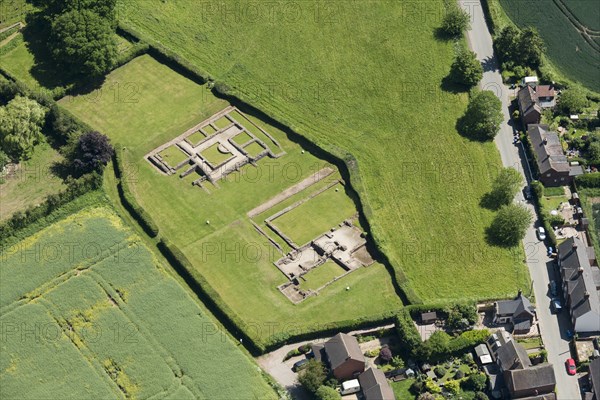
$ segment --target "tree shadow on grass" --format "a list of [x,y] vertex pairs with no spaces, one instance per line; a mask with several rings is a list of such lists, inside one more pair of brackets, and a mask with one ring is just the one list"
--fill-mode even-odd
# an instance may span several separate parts
[[464,93],[469,92],[469,88],[467,86],[457,83],[451,79],[450,74],[449,75],[443,78],[441,82],[440,87],[443,91],[448,92],[454,94]]
[[490,226],[485,229],[485,240],[489,245],[502,248],[509,249],[513,248],[519,244],[519,243],[508,242],[499,237],[493,229],[493,226]]
[[436,40],[441,41],[446,41],[444,42],[451,41],[459,39],[455,36],[448,34],[442,27],[438,27],[434,29],[433,35]]
[[501,206],[501,205],[495,197],[492,192],[491,192],[484,194],[480,200],[480,201],[479,205],[483,208],[494,211],[498,210]]

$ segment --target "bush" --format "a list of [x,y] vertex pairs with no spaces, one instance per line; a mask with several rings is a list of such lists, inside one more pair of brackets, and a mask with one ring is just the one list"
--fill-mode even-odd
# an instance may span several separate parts
[[447,371],[444,367],[440,366],[438,366],[434,368],[434,372],[437,377],[440,378],[441,378],[446,375]]
[[450,393],[454,395],[458,394],[460,391],[460,382],[456,380],[447,380],[444,384],[444,388]]
[[465,375],[463,371],[462,370],[458,370],[454,375],[454,379],[460,380],[460,379],[464,378]]
[[384,363],[388,363],[392,360],[393,356],[391,351],[389,347],[385,346],[387,347],[383,347],[379,352],[379,357]]
[[485,389],[487,381],[487,375],[480,373],[470,374],[466,381],[464,381],[463,385],[466,389],[474,391],[481,391]]
[[415,326],[408,310],[405,308],[400,311],[396,318],[395,323],[401,348],[406,350],[408,352],[408,356],[414,357],[417,351],[422,345],[422,340]]
[[342,398],[339,392],[333,388],[332,388],[328,386],[320,386],[318,390],[316,391],[315,395],[317,399],[318,400],[338,400]]
[[290,350],[284,357],[283,361],[286,361],[293,357],[298,356],[302,354],[298,349],[292,349],[294,350]]
[[4,167],[10,163],[11,161],[10,157],[3,151],[0,148],[0,173],[3,171]]
[[326,380],[327,374],[324,365],[320,362],[314,359],[310,359],[306,366],[299,375],[298,379],[301,384],[311,393],[316,394],[316,393]]
[[591,173],[578,176],[574,179],[577,187],[588,188],[600,188],[600,172]]
[[475,394],[475,400],[489,400],[489,397],[483,392],[480,391]]
[[119,146],[116,146],[116,150],[114,153],[116,174],[119,179],[118,188],[119,195],[125,207],[137,221],[145,232],[151,237],[156,237],[159,232],[159,228],[149,214],[144,210],[130,190],[129,185],[129,178],[125,171],[122,150]]
[[442,30],[448,35],[452,37],[456,37],[461,35],[465,31],[469,29],[470,25],[470,19],[469,15],[455,4],[452,1],[449,5],[450,9],[446,13],[442,22]]
[[306,343],[306,344],[299,346],[297,350],[298,350],[298,352],[302,354],[306,354],[310,352],[312,348],[312,343]]

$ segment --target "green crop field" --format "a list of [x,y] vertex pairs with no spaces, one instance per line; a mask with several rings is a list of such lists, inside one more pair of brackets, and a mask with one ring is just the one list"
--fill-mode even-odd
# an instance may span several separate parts
[[17,211],[22,211],[26,208],[41,203],[47,195],[56,193],[65,188],[62,180],[53,174],[52,168],[55,163],[62,161],[60,154],[46,143],[42,143],[35,147],[32,157],[28,160],[20,163],[18,169],[13,173],[2,178],[3,182],[0,183],[0,221],[8,218]]
[[[255,166],[249,165],[219,181],[218,188],[207,185],[207,192],[175,176],[163,176],[144,157],[148,152],[179,135],[227,106],[225,102],[214,97],[206,88],[184,78],[149,56],[142,56],[109,74],[100,93],[108,88],[129,83],[137,89],[136,102],[115,102],[113,96],[99,96],[95,93],[61,99],[60,104],[126,148],[125,154],[130,171],[127,175],[138,200],[157,222],[163,235],[179,247],[240,318],[255,329],[248,333],[258,340],[266,340],[277,334],[294,332],[294,328],[305,329],[332,322],[376,315],[402,306],[385,266],[377,263],[353,273],[316,295],[296,306],[276,289],[288,279],[272,264],[281,256],[263,235],[258,234],[245,213],[326,166],[324,162],[288,139],[284,133],[255,118],[251,120],[276,138],[287,154],[278,159],[264,158]],[[352,287],[351,295],[344,289],[348,286]]]
[[[600,23],[600,11],[597,2],[592,0],[556,0],[567,8],[564,13],[554,0],[534,0],[530,1],[514,0],[500,0],[501,5],[511,20],[520,27],[532,26],[536,28],[546,43],[548,55],[555,65],[569,78],[576,81],[595,91],[600,92]],[[578,30],[582,30],[582,26],[594,31],[592,39],[596,41],[596,45],[592,45],[586,41]],[[577,22],[570,21],[569,16]],[[580,23],[579,29],[575,23]]]
[[0,382],[3,397],[26,399],[55,398],[174,398],[236,399],[277,398],[257,368],[213,322],[150,252],[110,209],[99,207],[85,210],[55,224],[3,251],[0,272],[0,324],[4,330],[0,346]]
[[[453,43],[435,39],[434,31],[441,23],[443,0],[420,2],[389,0],[345,3],[314,0],[300,2],[294,13],[282,3],[248,12],[250,2],[236,1],[208,3],[189,0],[156,3],[143,0],[120,0],[119,4],[125,11],[122,22],[149,38],[159,42],[232,88],[233,92],[327,150],[343,157],[351,155],[352,183],[359,193],[375,239],[390,261],[405,289],[414,294],[411,299],[424,301],[467,298],[485,299],[512,295],[519,287],[528,287],[528,273],[523,264],[523,253],[490,246],[485,241],[485,230],[491,223],[493,213],[480,207],[479,202],[501,164],[494,144],[473,142],[460,136],[455,129],[456,120],[465,110],[467,94],[454,94],[441,89],[441,81],[448,73],[454,54]],[[212,226],[198,225],[193,231],[207,235],[222,227],[222,216],[230,210],[216,214],[204,213]],[[247,193],[239,203],[267,197],[241,185],[239,193]],[[257,269],[248,267],[240,276],[256,280]],[[168,235],[196,237],[190,233],[166,228]],[[233,227],[242,237],[252,229],[242,224]],[[203,212],[189,205],[180,205],[179,210]],[[170,212],[162,221],[177,221]],[[249,292],[242,301],[257,300]],[[148,207],[153,199],[141,199]],[[201,253],[197,245],[188,251]],[[317,303],[321,298],[311,298],[307,302]],[[227,239],[219,232],[212,237]],[[215,272],[224,276],[225,267]]]

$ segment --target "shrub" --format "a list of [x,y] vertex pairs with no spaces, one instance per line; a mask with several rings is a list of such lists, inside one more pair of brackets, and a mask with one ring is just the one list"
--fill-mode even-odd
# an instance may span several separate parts
[[584,188],[600,188],[600,172],[594,172],[596,173],[591,173],[578,176],[575,178],[576,186]]
[[298,349],[292,349],[285,355],[283,361],[286,361],[293,357],[298,356],[302,354]]
[[481,391],[485,389],[487,381],[487,376],[482,373],[477,373],[469,375],[463,384],[466,389],[474,391]]
[[562,91],[558,101],[558,105],[562,112],[566,114],[575,114],[581,112],[588,105],[588,101],[584,92],[583,89],[577,86],[575,86]]
[[398,335],[401,348],[406,350],[408,353],[407,355],[414,357],[416,355],[416,351],[421,347],[422,343],[420,335],[415,326],[408,310],[405,308],[398,313],[395,322],[396,328]]
[[394,356],[391,360],[391,365],[395,368],[404,368],[405,366],[404,360],[399,356]]
[[316,392],[315,395],[318,400],[338,400],[342,398],[339,392],[333,388],[332,388],[328,386],[320,386]]
[[450,8],[445,15],[442,24],[442,30],[448,35],[452,37],[460,36],[464,31],[469,29],[470,25],[470,17],[465,11],[460,8],[455,4],[451,3]]
[[437,393],[441,393],[441,388],[436,384],[438,383],[434,382],[431,378],[429,378],[425,381],[424,386],[425,390],[430,393],[437,394]]
[[380,349],[370,349],[372,350],[365,351],[364,355],[367,357],[377,357],[380,353]]
[[475,400],[489,400],[489,397],[483,392],[480,391],[475,394]]
[[454,395],[458,394],[460,391],[460,382],[456,380],[447,380],[444,384],[444,388],[450,393]]
[[434,368],[434,372],[437,377],[440,378],[441,378],[446,375],[447,371],[444,367],[440,366],[438,366]]
[[306,343],[306,344],[299,346],[297,350],[298,350],[298,352],[302,354],[306,354],[310,352],[312,348],[312,343]]
[[3,151],[0,148],[0,173],[3,171],[4,167],[10,163],[11,161],[10,157]]
[[389,347],[385,346],[387,347],[383,347],[379,352],[379,358],[385,363],[389,363],[392,359],[393,356],[391,351]]
[[460,379],[464,378],[465,375],[463,371],[462,370],[458,370],[454,375],[454,379],[460,380]]
[[310,359],[307,365],[299,375],[298,379],[301,384],[311,393],[315,394],[325,381],[327,376],[324,364],[314,359]]

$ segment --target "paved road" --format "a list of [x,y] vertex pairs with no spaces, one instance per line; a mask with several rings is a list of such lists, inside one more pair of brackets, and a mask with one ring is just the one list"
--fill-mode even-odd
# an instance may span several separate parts
[[[557,394],[559,400],[580,400],[581,396],[577,378],[567,375],[564,362],[569,356],[569,346],[565,334],[570,325],[566,311],[558,317],[550,313],[550,300],[548,288],[549,281],[555,277],[555,268],[552,260],[546,256],[546,246],[536,238],[535,229],[538,223],[537,218],[527,232],[524,242],[528,266],[533,284],[540,330],[548,353],[548,361],[554,365],[555,374],[557,382]],[[503,105],[504,121],[495,142],[500,152],[503,165],[513,167],[521,171],[526,179],[530,181],[530,173],[524,162],[523,149],[512,144],[513,131],[508,110],[510,89],[503,85],[498,66],[493,54],[492,39],[484,18],[483,10],[479,0],[459,0],[460,5],[471,15],[472,28],[467,35],[470,46],[484,66],[484,74],[481,84],[482,89],[494,91],[501,100]],[[524,201],[523,196],[521,192],[517,196],[517,201]],[[534,213],[533,205],[525,205]],[[525,294],[529,292],[529,288],[524,289]]]

